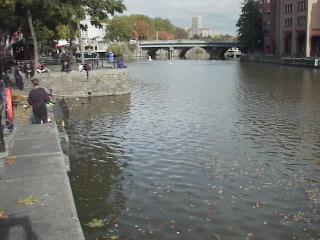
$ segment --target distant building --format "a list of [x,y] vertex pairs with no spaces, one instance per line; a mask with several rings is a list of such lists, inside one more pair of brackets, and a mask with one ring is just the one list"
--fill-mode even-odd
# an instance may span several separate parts
[[211,37],[213,35],[213,31],[207,28],[202,28],[198,33],[199,36],[204,38]]
[[206,38],[211,36],[214,34],[213,31],[208,28],[204,28],[203,25],[202,16],[196,16],[192,17],[192,24],[191,28],[187,29],[187,31],[189,34],[189,38],[193,38],[195,37]]
[[106,33],[106,24],[102,24],[102,28],[97,27],[91,24],[91,20],[89,15],[86,15],[86,18],[82,21],[80,23],[87,28],[85,30],[81,30],[81,37],[85,50],[85,52],[89,54],[94,53],[105,53],[107,50],[107,44],[105,39]]
[[202,24],[202,16],[195,16],[193,17],[192,18],[191,34],[193,36],[197,35],[198,37],[199,33],[203,27]]
[[293,0],[279,1],[279,10],[279,49],[280,55],[286,55],[306,57],[315,56],[320,56],[320,0]]
[[258,4],[262,17],[264,37],[264,53],[269,54],[274,54],[282,56],[290,56],[305,57],[320,56],[320,0],[255,0]]

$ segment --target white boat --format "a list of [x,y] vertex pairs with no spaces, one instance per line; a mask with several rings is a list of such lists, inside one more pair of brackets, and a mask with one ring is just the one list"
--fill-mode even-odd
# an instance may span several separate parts
[[234,47],[229,49],[225,52],[224,57],[227,59],[240,59],[241,53],[240,49],[236,47]]

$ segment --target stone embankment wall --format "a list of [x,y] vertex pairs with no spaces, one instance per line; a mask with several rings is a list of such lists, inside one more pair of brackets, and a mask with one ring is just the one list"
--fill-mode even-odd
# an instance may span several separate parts
[[279,57],[271,55],[267,55],[251,54],[246,55],[242,54],[240,60],[243,62],[255,62],[268,63],[282,65],[286,65],[300,67],[307,67],[311,68],[320,69],[320,58],[305,58],[285,57]]
[[79,97],[88,97],[88,95],[95,96],[122,95],[131,93],[131,85],[129,80],[128,71],[127,69],[97,69],[89,72],[89,79],[86,78],[86,72],[84,71],[80,72],[74,71],[68,73],[64,72],[53,72],[38,74],[37,77],[39,80],[41,85],[49,91],[55,96],[60,97],[70,98]]

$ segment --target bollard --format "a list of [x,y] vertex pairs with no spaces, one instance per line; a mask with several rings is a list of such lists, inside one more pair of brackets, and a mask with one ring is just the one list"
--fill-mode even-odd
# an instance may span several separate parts
[[0,153],[3,152],[5,152],[6,151],[5,146],[4,138],[3,133],[3,128],[1,122],[0,124]]
[[[4,152],[6,151],[5,147],[5,143],[3,134],[2,119],[2,114],[4,106],[3,107],[4,101],[3,102],[4,94],[2,91],[0,94],[0,104],[2,105],[0,111],[0,152]],[[4,84],[3,81],[2,77],[4,72],[4,63],[3,61],[0,65],[0,84]],[[4,86],[3,89],[4,91]]]

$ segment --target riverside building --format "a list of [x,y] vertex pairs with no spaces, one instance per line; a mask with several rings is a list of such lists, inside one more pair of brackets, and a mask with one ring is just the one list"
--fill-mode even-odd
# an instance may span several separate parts
[[85,19],[81,21],[81,24],[85,26],[85,30],[81,30],[81,38],[85,49],[85,53],[89,54],[96,53],[106,53],[107,49],[107,43],[105,39],[106,33],[106,24],[102,23],[102,27],[98,27],[94,26],[91,22],[91,19],[89,15],[86,15]]
[[279,3],[280,7],[279,20],[279,45],[280,55],[285,55],[303,57],[311,57],[320,56],[320,0],[280,0]]
[[259,9],[262,15],[264,38],[264,53],[283,56],[304,57],[320,57],[320,0],[257,0],[259,5]]
[[259,8],[260,12],[262,15],[262,21],[264,36],[264,53],[267,54],[276,54],[277,30],[278,32],[277,25],[277,16],[278,12],[277,11],[277,7],[278,1],[276,0],[260,0],[259,3]]

